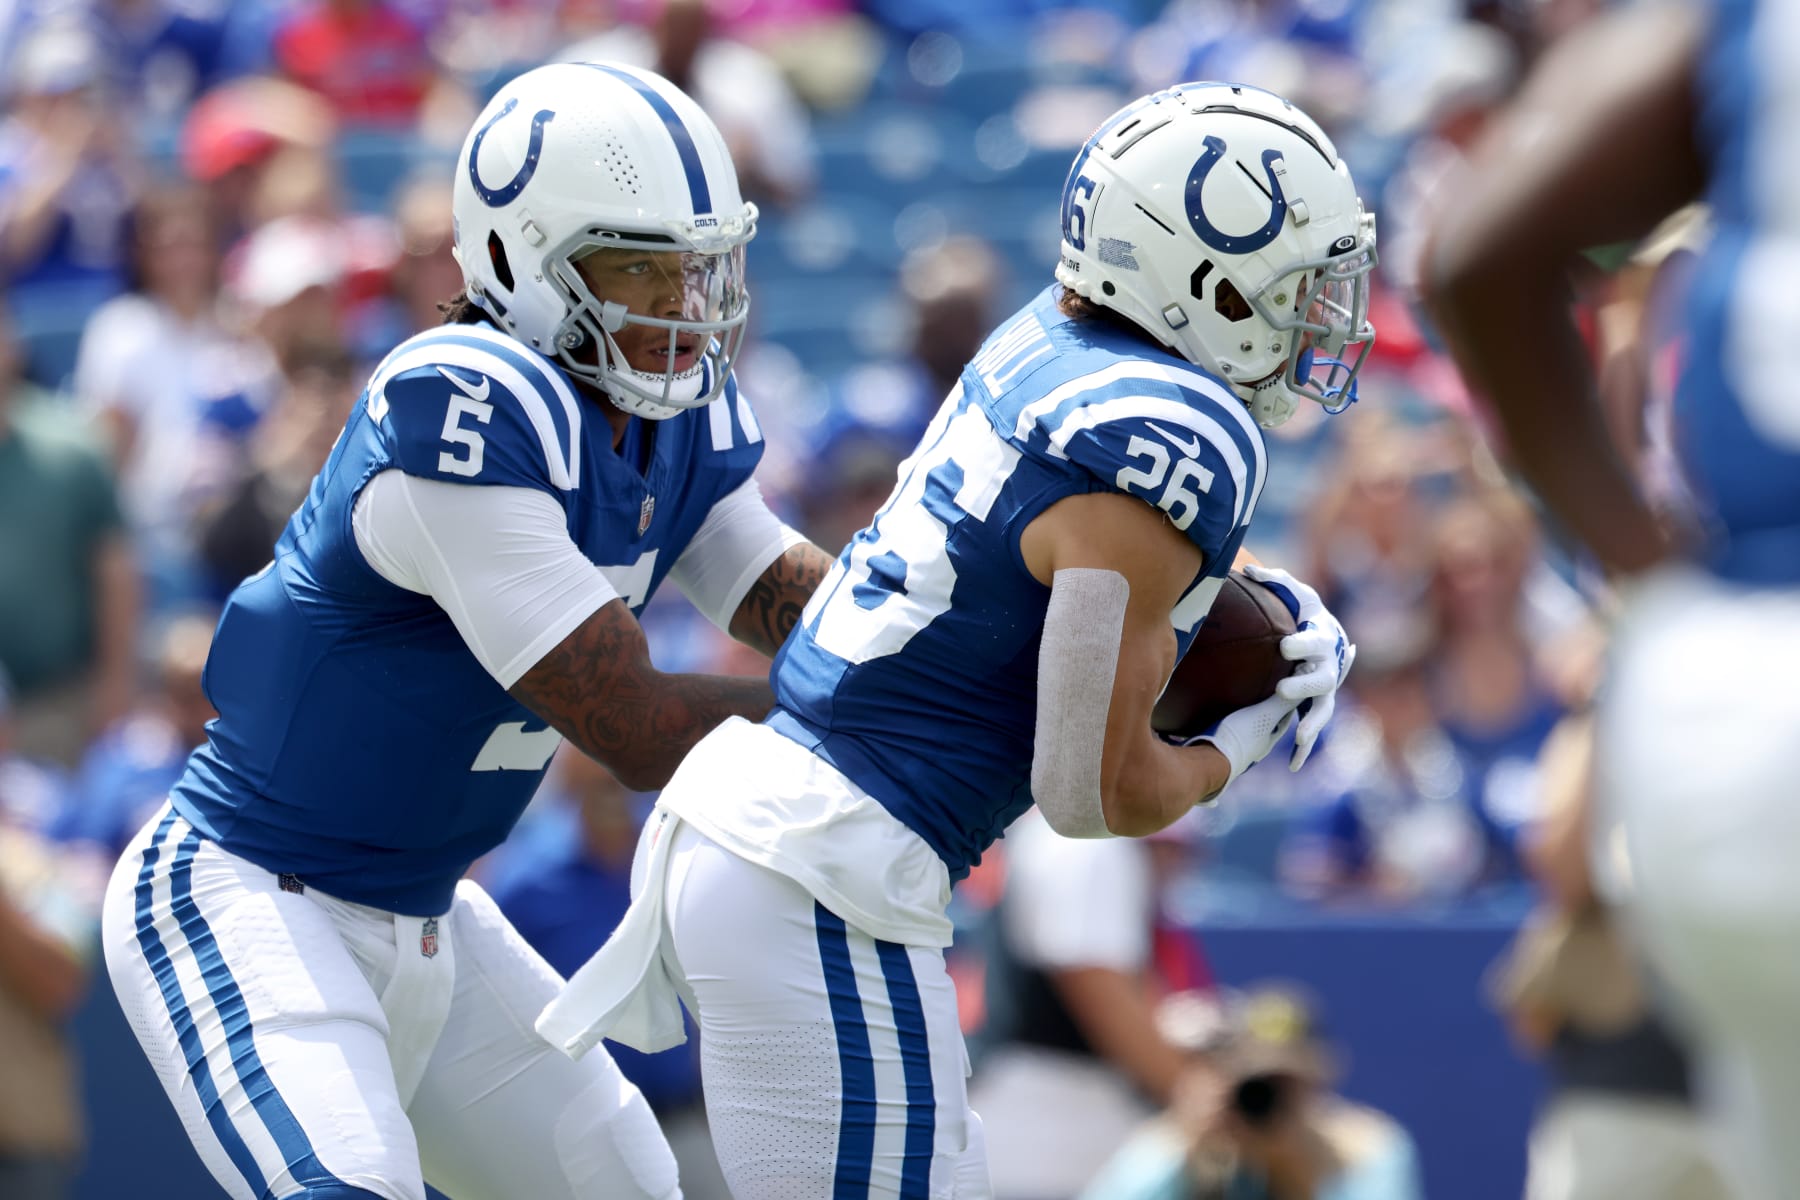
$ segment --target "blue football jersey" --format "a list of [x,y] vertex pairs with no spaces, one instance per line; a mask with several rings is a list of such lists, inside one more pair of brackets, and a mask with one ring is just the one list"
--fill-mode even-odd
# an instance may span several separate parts
[[552,362],[488,326],[453,324],[403,342],[377,369],[304,503],[280,537],[272,564],[234,590],[219,621],[203,682],[219,715],[171,795],[174,806],[197,830],[247,860],[339,897],[415,916],[447,911],[455,883],[472,861],[502,841],[534,793],[560,737],[488,675],[435,600],[388,583],[367,564],[352,533],[352,510],[364,485],[390,467],[427,480],[534,488],[554,495],[566,513],[570,536],[636,613],[641,611],[717,501],[750,477],[762,453],[761,430],[732,380],[719,400],[662,422],[633,421],[616,452],[609,423]]
[[1800,63],[1800,7],[1787,0],[1722,0],[1713,7],[1713,26],[1697,89],[1702,142],[1710,159],[1708,200],[1716,231],[1693,277],[1686,330],[1688,359],[1676,396],[1677,447],[1712,527],[1710,563],[1723,576],[1751,584],[1800,585],[1800,399],[1786,373],[1800,326],[1786,295],[1793,289],[1791,264],[1800,256],[1800,213],[1794,209],[1789,181],[1800,171],[1800,94],[1791,83],[1795,63]]
[[1265,480],[1263,434],[1225,383],[1114,325],[1069,320],[1057,309],[1052,287],[987,339],[932,422],[885,505],[843,552],[776,661],[773,677],[778,706],[769,723],[831,762],[923,838],[959,878],[1029,803],[1039,643],[1050,591],[1024,567],[1020,535],[1036,516],[1063,497],[1099,491],[1123,491],[1161,509],[1204,554],[1203,571],[1171,617],[1184,653],[1243,540]]

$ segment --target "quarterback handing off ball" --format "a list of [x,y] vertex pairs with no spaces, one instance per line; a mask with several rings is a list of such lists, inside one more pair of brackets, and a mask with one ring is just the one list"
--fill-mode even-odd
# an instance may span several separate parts
[[1227,714],[1267,699],[1296,664],[1282,656],[1280,641],[1296,631],[1295,618],[1277,594],[1235,570],[1228,575],[1187,653],[1179,661],[1152,716],[1157,731],[1179,738],[1198,736]]

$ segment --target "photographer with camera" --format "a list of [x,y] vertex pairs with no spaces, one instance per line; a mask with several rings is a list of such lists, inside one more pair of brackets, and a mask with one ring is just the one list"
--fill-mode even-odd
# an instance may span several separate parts
[[1421,1200],[1423,1194],[1415,1147],[1409,1135],[1387,1115],[1345,1099],[1331,1091],[1332,1054],[1316,1034],[1313,1012],[1303,998],[1285,989],[1263,986],[1243,994],[1219,996],[1190,992],[1171,996],[1159,1010],[1158,1025],[1165,1038],[1194,1052],[1198,1059],[1178,1083],[1169,1109],[1124,1145],[1082,1194],[1085,1200]]

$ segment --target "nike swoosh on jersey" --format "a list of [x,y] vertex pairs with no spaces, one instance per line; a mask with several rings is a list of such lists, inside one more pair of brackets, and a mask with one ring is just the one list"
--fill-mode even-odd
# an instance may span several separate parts
[[466,395],[478,403],[485,403],[490,392],[491,380],[485,375],[480,376],[479,388],[472,384],[440,364],[437,368],[442,375],[453,383]]
[[1201,447],[1201,439],[1195,435],[1190,441],[1181,439],[1163,427],[1152,422],[1146,422],[1149,428],[1153,430],[1189,457],[1198,457]]

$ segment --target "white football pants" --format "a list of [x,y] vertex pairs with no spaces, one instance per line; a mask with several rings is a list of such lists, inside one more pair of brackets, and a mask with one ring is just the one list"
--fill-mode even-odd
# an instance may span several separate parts
[[679,1195],[674,1159],[647,1104],[601,1048],[575,1063],[537,1037],[532,1022],[561,986],[560,978],[513,930],[484,891],[466,880],[458,885],[451,911],[435,919],[410,918],[338,900],[279,877],[219,849],[166,807],[133,841],[116,868],[106,897],[103,933],[107,965],[121,1006],[207,1167],[234,1199],[375,1195],[392,1200],[423,1200],[425,1179],[460,1200],[666,1200]]
[[1600,718],[1598,747],[1601,820],[1596,823],[1596,872],[1613,898],[1620,900],[1687,1025],[1702,1041],[1719,1112],[1738,1151],[1729,1160],[1748,1168],[1744,1195],[1779,1200],[1800,1196],[1800,908],[1800,592],[1748,591],[1686,569],[1668,571],[1642,585],[1617,632]]
[[685,823],[677,828],[667,872],[662,953],[698,1023],[706,1106],[720,1164],[736,1200],[986,1200],[990,1195],[978,1119],[967,1106],[967,1060],[959,1027],[954,989],[939,949],[877,940],[846,924],[790,878],[730,853]]

